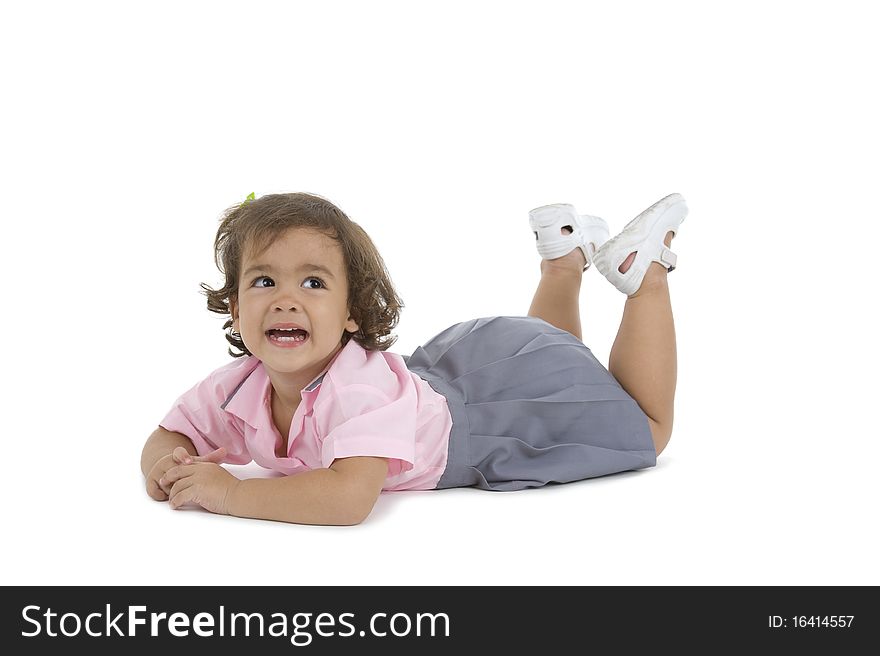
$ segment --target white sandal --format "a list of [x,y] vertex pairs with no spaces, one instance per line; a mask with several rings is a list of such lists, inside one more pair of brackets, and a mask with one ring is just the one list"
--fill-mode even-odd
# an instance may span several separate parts
[[[536,237],[537,250],[543,259],[554,259],[564,256],[576,248],[580,248],[586,260],[585,272],[591,265],[595,253],[610,237],[608,225],[602,218],[589,215],[578,215],[572,204],[551,204],[532,209],[529,213],[530,226]],[[564,234],[562,230],[565,226],[571,230],[571,234]]]
[[[683,197],[675,192],[663,198],[644,211],[626,225],[620,234],[609,240],[598,250],[593,259],[597,268],[618,290],[630,296],[638,290],[651,263],[656,261],[666,267],[668,271],[674,270],[678,258],[665,244],[665,236],[670,231],[676,237],[680,225],[689,211]],[[620,273],[619,268],[632,252],[638,252],[626,273]]]

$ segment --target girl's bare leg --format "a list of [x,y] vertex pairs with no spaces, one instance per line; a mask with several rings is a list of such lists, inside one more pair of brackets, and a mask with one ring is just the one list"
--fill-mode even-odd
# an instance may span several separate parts
[[[674,396],[677,377],[676,339],[666,269],[655,261],[650,266],[638,291],[627,298],[621,323],[609,357],[609,371],[638,404],[648,417],[657,455],[666,447],[672,433]],[[630,256],[620,267],[621,272],[626,272],[634,256]],[[670,246],[673,232],[666,234],[665,244]]]
[[556,327],[569,332],[577,338],[582,340],[581,325],[579,311],[579,296],[583,271],[586,261],[582,252],[579,248],[562,257],[549,260],[541,259],[541,279],[528,312],[528,316],[538,317]]

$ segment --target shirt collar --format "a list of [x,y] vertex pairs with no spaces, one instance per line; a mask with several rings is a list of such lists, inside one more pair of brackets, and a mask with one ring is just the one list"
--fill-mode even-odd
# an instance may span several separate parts
[[266,412],[265,408],[268,396],[269,379],[262,364],[258,359],[254,358],[256,361],[256,365],[229,395],[220,407],[227,412],[239,418],[254,428],[260,428],[265,420]]
[[[254,428],[260,428],[268,425],[271,420],[271,382],[261,361],[257,360],[257,364],[251,371],[228,396],[220,408],[239,418]],[[301,391],[303,411],[310,410],[320,389],[321,385],[329,369],[317,377]]]

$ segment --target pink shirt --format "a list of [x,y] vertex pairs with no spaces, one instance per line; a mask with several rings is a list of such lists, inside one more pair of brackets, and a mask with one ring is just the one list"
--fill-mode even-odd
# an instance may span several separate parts
[[247,464],[252,460],[266,468],[289,474],[330,466],[334,459],[355,456],[375,456],[388,458],[389,470],[383,490],[434,489],[446,467],[448,443],[452,422],[445,398],[416,374],[408,370],[402,356],[384,351],[367,351],[351,339],[337,354],[327,370],[301,391],[301,401],[294,414],[289,433],[287,455],[282,457],[275,456],[275,449],[281,438],[274,426],[271,410],[271,383],[260,360],[253,356],[242,357],[219,368],[178,398],[160,425],[167,430],[182,433],[191,440],[201,455],[222,446],[227,450],[226,463]]

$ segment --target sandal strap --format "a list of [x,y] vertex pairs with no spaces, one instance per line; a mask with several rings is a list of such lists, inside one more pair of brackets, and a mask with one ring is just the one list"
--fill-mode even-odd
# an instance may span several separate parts
[[659,254],[659,262],[665,266],[669,273],[675,269],[677,262],[677,255],[664,245]]

